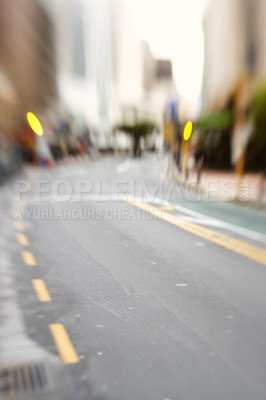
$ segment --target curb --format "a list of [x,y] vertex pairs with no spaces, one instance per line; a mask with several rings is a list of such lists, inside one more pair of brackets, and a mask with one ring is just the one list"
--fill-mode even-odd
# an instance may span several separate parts
[[[17,293],[14,287],[14,282],[11,259],[8,251],[10,238],[8,238],[10,230],[11,230],[8,217],[12,204],[12,193],[7,186],[5,193],[2,193],[1,200],[1,208],[5,211],[0,217],[0,251],[1,255],[0,274],[0,398],[7,398],[11,400],[32,400],[36,399],[51,400],[53,399],[62,400],[70,399],[73,392],[70,378],[66,369],[59,358],[46,350],[40,346],[28,337],[23,319],[21,310],[18,303]],[[40,376],[33,381],[33,375],[35,370],[35,375],[44,370],[43,379],[41,380]],[[18,376],[29,376],[30,373],[31,379],[18,379]]]

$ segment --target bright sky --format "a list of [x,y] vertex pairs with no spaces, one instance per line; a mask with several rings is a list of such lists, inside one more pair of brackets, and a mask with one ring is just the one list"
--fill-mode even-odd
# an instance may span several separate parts
[[148,42],[154,55],[161,58],[167,58],[172,60],[174,76],[178,92],[187,100],[191,102],[196,101],[199,96],[202,82],[204,58],[204,51],[202,21],[203,13],[206,0],[131,0],[130,4],[132,12],[132,22],[137,35],[142,39]]

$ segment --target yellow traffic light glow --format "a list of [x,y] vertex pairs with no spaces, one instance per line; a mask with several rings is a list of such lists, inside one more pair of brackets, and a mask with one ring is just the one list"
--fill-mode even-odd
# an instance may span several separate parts
[[43,135],[43,129],[41,124],[38,118],[32,112],[28,112],[27,115],[27,120],[32,130],[33,130],[36,135],[41,136]]
[[185,126],[184,129],[183,134],[183,138],[186,142],[187,141],[190,139],[192,133],[193,127],[193,125],[191,121],[188,121]]

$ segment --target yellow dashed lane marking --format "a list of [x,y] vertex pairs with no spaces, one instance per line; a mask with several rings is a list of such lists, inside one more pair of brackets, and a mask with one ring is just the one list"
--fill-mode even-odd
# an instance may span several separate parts
[[39,279],[32,279],[31,281],[32,283],[38,298],[40,302],[48,302],[52,300],[49,293],[45,283],[43,280]]
[[17,220],[22,220],[23,219],[21,210],[17,210],[19,211],[15,211],[12,213],[14,218]]
[[28,251],[23,251],[21,252],[24,263],[30,266],[36,266],[36,262],[34,257],[32,253]]
[[79,362],[79,358],[69,337],[64,325],[60,324],[50,324],[49,327],[54,339],[57,348],[61,358],[65,364],[72,364],[77,363]]
[[22,223],[15,221],[14,220],[14,224],[15,228],[21,231],[25,231],[25,229],[23,225],[22,224]]
[[124,201],[149,213],[159,218],[176,226],[210,241],[235,252],[247,257],[264,265],[266,265],[266,250],[249,244],[245,242],[235,239],[212,230],[190,222],[186,221],[181,218],[150,205],[130,198],[124,198]]
[[21,233],[17,233],[16,236],[16,238],[18,242],[19,243],[24,246],[29,246],[29,242],[27,237],[23,234]]

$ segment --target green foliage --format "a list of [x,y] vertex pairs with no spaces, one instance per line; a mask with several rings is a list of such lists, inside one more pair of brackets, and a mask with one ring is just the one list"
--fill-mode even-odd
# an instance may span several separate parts
[[124,132],[128,134],[130,134],[136,137],[145,137],[153,132],[154,129],[157,129],[157,126],[155,124],[148,122],[141,122],[143,123],[138,123],[134,125],[127,125],[125,124],[119,125],[115,128],[117,129]]
[[233,111],[231,110],[224,110],[220,111],[217,111],[212,113],[206,114],[200,118],[199,119],[196,124],[196,128],[200,130],[225,130],[232,124],[233,118]]
[[250,115],[253,121],[255,126],[255,130],[251,140],[254,145],[262,147],[262,146],[266,147],[266,84],[257,89],[255,92],[251,100]]

